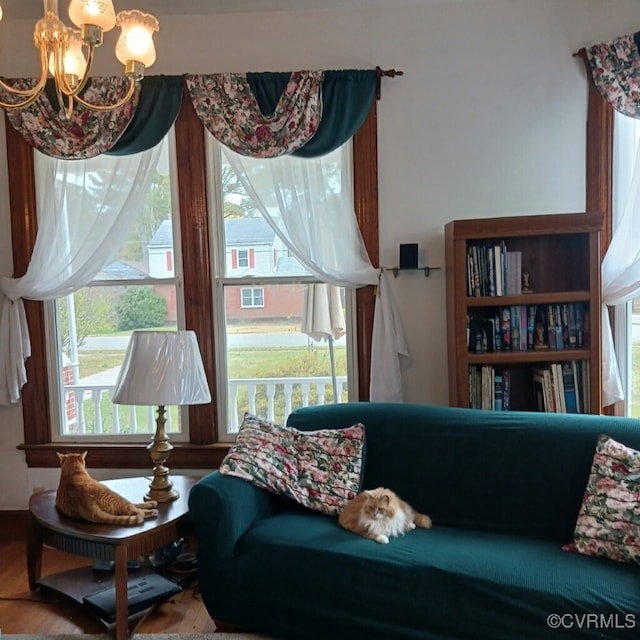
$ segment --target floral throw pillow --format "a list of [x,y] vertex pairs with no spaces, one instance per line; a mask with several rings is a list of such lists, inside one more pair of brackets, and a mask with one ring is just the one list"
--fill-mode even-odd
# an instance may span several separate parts
[[267,490],[294,500],[305,507],[331,515],[338,515],[343,505],[359,493],[365,446],[365,427],[359,423],[343,429],[326,429],[314,431],[301,431],[269,422],[247,413],[240,428],[235,441],[220,466],[220,473],[239,477]]
[[590,555],[603,556],[617,561],[628,562],[640,562],[640,452],[622,444],[605,435],[601,435],[598,440],[590,475],[575,529],[573,543],[565,546],[564,549]]

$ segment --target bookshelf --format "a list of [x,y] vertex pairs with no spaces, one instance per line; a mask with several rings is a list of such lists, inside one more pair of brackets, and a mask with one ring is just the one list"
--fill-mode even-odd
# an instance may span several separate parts
[[[457,220],[445,224],[449,389],[451,406],[538,411],[561,411],[599,414],[601,410],[601,326],[600,237],[603,217],[600,212],[589,212]],[[546,369],[552,389],[540,387]],[[572,404],[575,391],[577,407]]]

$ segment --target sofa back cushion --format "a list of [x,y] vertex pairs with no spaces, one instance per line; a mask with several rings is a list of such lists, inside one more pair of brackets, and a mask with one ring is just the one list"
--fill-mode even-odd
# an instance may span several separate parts
[[640,448],[640,420],[602,416],[524,412],[496,412],[425,405],[363,402],[310,407],[294,411],[289,417],[287,424],[301,430],[347,426],[359,422],[365,425],[367,446],[363,488],[385,486],[392,489],[417,510],[431,515],[435,526],[444,525],[520,534],[565,541],[571,538],[589,475],[598,436],[604,433],[631,447]]

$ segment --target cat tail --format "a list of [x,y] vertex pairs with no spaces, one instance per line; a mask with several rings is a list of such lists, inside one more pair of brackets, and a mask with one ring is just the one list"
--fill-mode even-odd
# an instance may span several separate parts
[[413,520],[417,527],[426,528],[431,528],[432,524],[431,518],[427,515],[419,513],[415,513]]

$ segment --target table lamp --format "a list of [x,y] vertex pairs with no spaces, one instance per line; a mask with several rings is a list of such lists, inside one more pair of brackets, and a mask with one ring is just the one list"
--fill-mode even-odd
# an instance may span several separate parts
[[133,332],[118,377],[112,401],[116,404],[143,406],[157,405],[156,430],[151,442],[147,447],[154,465],[152,481],[145,499],[160,502],[168,502],[176,499],[180,494],[173,487],[166,464],[170,452],[173,448],[165,431],[165,405],[178,405],[205,404],[212,401],[196,336],[193,331],[150,331],[138,330]]

